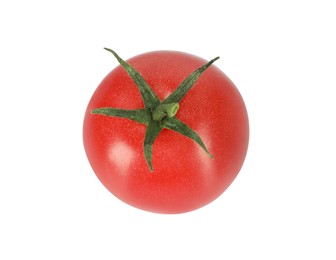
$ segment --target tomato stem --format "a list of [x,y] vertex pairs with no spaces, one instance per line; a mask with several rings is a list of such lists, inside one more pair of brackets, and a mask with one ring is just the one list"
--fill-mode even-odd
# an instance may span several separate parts
[[174,117],[176,114],[179,108],[179,104],[177,103],[171,103],[167,104],[161,104],[154,109],[152,113],[153,119],[157,121],[159,121],[163,119],[163,118],[167,116],[170,118]]

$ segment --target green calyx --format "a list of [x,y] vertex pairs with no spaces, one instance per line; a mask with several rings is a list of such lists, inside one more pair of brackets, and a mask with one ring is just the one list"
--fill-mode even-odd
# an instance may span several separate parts
[[146,127],[146,133],[144,143],[144,154],[150,171],[153,172],[152,159],[152,148],[156,139],[164,128],[175,131],[193,140],[212,158],[213,158],[205,146],[198,134],[187,125],[181,121],[175,116],[179,108],[179,103],[189,90],[190,90],[201,75],[210,65],[216,61],[219,57],[213,59],[193,72],[177,87],[173,93],[168,96],[165,100],[161,101],[137,70],[128,63],[122,59],[111,49],[105,48],[107,51],[111,52],[135,83],[141,94],[144,104],[144,108],[142,109],[129,110],[117,108],[104,107],[91,110],[91,114],[97,114],[101,115],[125,118],[132,120],[145,125]]

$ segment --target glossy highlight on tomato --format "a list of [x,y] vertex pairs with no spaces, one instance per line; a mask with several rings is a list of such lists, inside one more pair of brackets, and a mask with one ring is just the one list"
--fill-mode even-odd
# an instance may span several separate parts
[[242,167],[247,151],[249,136],[248,116],[244,102],[238,90],[230,79],[213,64],[218,58],[208,61],[188,53],[173,51],[155,51],[142,54],[125,61],[110,49],[105,49],[113,54],[120,64],[107,75],[96,89],[88,105],[85,115],[83,129],[83,138],[85,150],[90,163],[96,175],[106,188],[118,198],[128,204],[140,209],[152,212],[169,214],[187,212],[203,207],[220,196],[234,180]]

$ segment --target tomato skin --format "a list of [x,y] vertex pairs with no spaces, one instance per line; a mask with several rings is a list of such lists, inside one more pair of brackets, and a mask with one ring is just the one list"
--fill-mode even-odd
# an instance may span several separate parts
[[[153,146],[153,160],[154,172],[150,172],[144,156],[143,145],[146,129],[145,125],[123,118],[111,117],[91,114],[90,110],[101,107],[110,107],[128,109],[139,109],[144,107],[140,93],[133,81],[120,65],[106,76],[95,91],[88,105],[84,120],[83,133],[84,147],[91,166],[99,179],[108,190],[124,202],[140,209],[158,213],[181,213],[191,211],[210,203],[223,193],[233,181],[242,167],[247,151],[249,135],[248,117],[244,102],[238,90],[228,77],[213,65],[205,71],[192,88],[181,101],[176,117],[198,133],[214,158],[212,159],[192,140],[176,132],[165,129],[160,133]],[[130,64],[136,68],[161,100],[165,99],[194,70],[206,63],[204,59],[183,52],[167,51],[157,51],[139,55],[128,60]]]

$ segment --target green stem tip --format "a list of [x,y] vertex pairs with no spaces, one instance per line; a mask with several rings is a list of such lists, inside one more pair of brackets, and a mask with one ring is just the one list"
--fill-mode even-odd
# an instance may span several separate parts
[[161,104],[154,109],[152,113],[153,119],[157,121],[159,121],[163,119],[163,118],[167,116],[170,118],[174,117],[176,114],[179,108],[179,104],[177,103],[170,103],[166,104]]

